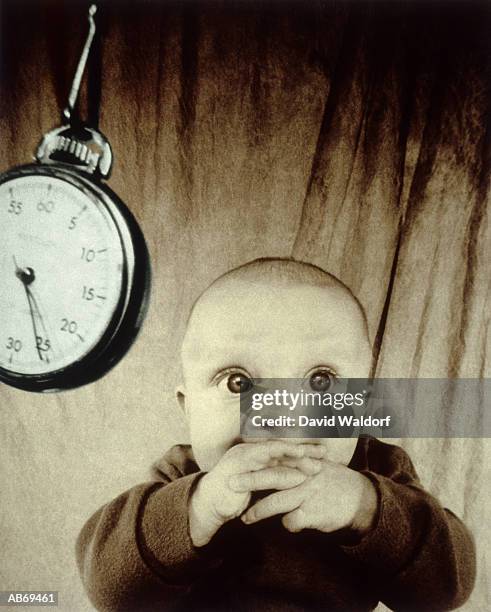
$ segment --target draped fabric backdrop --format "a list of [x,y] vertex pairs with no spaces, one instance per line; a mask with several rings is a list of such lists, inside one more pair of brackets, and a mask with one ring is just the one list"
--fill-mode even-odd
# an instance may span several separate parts
[[[109,184],[129,206],[141,224],[150,248],[153,271],[151,305],[142,333],[126,358],[101,381],[75,391],[41,396],[1,386],[0,475],[2,561],[0,565],[0,588],[60,590],[60,609],[70,611],[92,610],[79,583],[73,552],[76,535],[89,514],[123,490],[147,478],[149,464],[175,442],[188,439],[184,420],[174,402],[173,389],[179,377],[178,349],[188,309],[194,298],[213,278],[233,267],[259,256],[291,256],[318,264],[343,279],[366,307],[370,330],[376,345],[378,375],[389,377],[478,377],[491,375],[489,174],[491,4],[484,2],[239,2],[152,1],[100,3],[104,39],[101,48],[100,125],[115,150],[115,165]],[[0,168],[29,161],[40,136],[58,122],[86,31],[86,3],[62,1],[17,2],[2,0],[0,12]],[[425,440],[401,440],[411,455],[424,485],[467,522],[477,537],[479,573],[475,591],[465,610],[491,610],[488,585],[490,538],[489,444],[487,440]],[[463,407],[444,405],[447,415]]]

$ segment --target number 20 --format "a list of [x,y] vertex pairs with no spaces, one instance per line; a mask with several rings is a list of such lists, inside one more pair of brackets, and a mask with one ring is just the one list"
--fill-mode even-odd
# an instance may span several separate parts
[[69,321],[68,319],[64,318],[62,320],[62,325],[60,329],[61,331],[65,331],[71,333],[69,334],[74,334],[77,330],[78,326],[76,321]]

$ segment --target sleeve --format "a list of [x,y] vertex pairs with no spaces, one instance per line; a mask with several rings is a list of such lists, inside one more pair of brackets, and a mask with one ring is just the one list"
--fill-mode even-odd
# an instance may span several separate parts
[[376,441],[376,447],[369,458],[367,469],[359,470],[372,481],[377,491],[379,500],[378,513],[373,528],[355,546],[343,546],[344,552],[354,560],[358,561],[374,583],[383,603],[394,610],[441,611],[454,609],[462,605],[468,598],[474,586],[476,565],[474,540],[463,522],[450,511],[442,507],[437,500],[423,489],[410,459],[403,449]]
[[175,477],[179,472],[174,465],[162,470],[162,462],[155,472],[161,480],[139,485],[124,493],[97,511],[84,526],[78,538],[76,548],[78,566],[86,592],[95,607],[102,611],[117,611],[171,609],[190,583],[220,563],[208,547],[201,549],[194,548],[188,531],[188,499],[201,473],[197,472],[179,477],[172,481],[164,474],[169,471]]

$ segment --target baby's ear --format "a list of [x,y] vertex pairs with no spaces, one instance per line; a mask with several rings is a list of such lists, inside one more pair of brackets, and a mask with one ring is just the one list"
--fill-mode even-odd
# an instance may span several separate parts
[[183,385],[178,385],[175,391],[177,402],[182,410],[186,413],[185,396],[184,388]]

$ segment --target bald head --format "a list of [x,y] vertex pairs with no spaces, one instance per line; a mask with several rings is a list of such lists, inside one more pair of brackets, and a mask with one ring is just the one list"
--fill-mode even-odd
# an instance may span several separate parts
[[188,318],[187,327],[188,329],[195,311],[200,310],[200,306],[214,300],[223,290],[227,290],[239,285],[250,286],[252,292],[255,285],[266,285],[277,291],[282,286],[307,286],[327,289],[331,295],[343,301],[356,311],[362,324],[367,340],[369,341],[368,327],[364,309],[348,287],[332,274],[313,264],[286,258],[259,258],[226,272],[210,284],[195,301],[192,307]]
[[217,278],[209,287],[212,288],[230,280],[240,280],[244,282],[257,282],[292,283],[326,287],[336,287],[351,294],[350,290],[337,278],[319,267],[312,264],[285,258],[260,258],[237,267]]
[[[204,346],[209,344],[213,335],[218,345],[222,339],[224,346],[239,345],[246,336],[259,348],[259,335],[263,341],[272,334],[272,330],[282,327],[281,333],[291,338],[298,335],[298,342],[317,339],[324,334],[328,334],[340,344],[353,345],[354,340],[359,339],[365,346],[369,345],[366,317],[362,307],[347,286],[334,276],[314,265],[289,259],[270,258],[253,260],[218,277],[196,300],[190,314],[182,349],[183,366],[190,355],[203,354]],[[270,377],[279,376],[276,372],[270,371]],[[271,350],[279,348],[275,340],[275,346],[271,346]],[[235,339],[229,337],[232,331]]]

